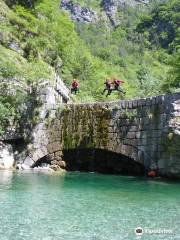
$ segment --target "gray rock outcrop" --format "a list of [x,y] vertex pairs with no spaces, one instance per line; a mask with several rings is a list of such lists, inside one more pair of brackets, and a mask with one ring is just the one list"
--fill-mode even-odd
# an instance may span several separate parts
[[75,4],[68,0],[62,0],[60,8],[66,11],[70,14],[72,20],[79,22],[92,23],[94,23],[98,21],[99,19],[99,17],[97,13],[93,10],[87,7],[81,7],[80,4]]
[[109,19],[110,23],[115,27],[119,25],[121,21],[121,19],[118,15],[123,12],[126,7],[126,6],[133,7],[133,8],[140,4],[148,4],[149,2],[149,0],[103,0],[102,5],[104,10],[106,14]]
[[78,22],[91,23],[95,23],[99,21],[100,20],[109,20],[110,24],[115,27],[119,25],[121,21],[121,18],[119,18],[119,13],[123,11],[127,7],[125,6],[131,7],[135,7],[139,5],[142,5],[149,4],[150,0],[103,0],[99,7],[100,11],[95,10],[88,6],[83,6],[83,7],[79,4],[71,2],[73,1],[67,0],[62,0],[60,6],[60,8],[68,12],[72,20]]

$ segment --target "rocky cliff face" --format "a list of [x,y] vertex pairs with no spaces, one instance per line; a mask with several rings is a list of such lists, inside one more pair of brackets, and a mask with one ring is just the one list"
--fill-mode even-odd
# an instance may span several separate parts
[[61,9],[65,10],[66,11],[70,14],[72,20],[79,22],[92,23],[94,23],[98,21],[99,19],[99,17],[97,13],[93,10],[87,7],[82,7],[78,4],[75,4],[71,2],[73,1],[66,0],[62,0],[61,3]]
[[150,0],[103,0],[99,6],[99,12],[98,9],[92,9],[87,3],[87,6],[83,6],[83,8],[80,4],[76,3],[72,3],[74,2],[70,0],[62,0],[60,5],[61,9],[62,9],[68,12],[72,20],[79,22],[90,23],[94,23],[99,21],[100,20],[104,19],[109,20],[112,26],[116,26],[120,24],[120,20],[119,15],[120,12],[123,12],[126,7],[130,7],[134,8],[139,5],[144,5],[149,4]]
[[130,7],[135,8],[137,5],[142,4],[140,5],[148,4],[149,2],[149,0],[103,0],[102,5],[105,12],[109,20],[113,27],[114,25],[115,27],[119,25],[121,20],[119,17],[119,13],[123,12],[126,8],[126,7]]

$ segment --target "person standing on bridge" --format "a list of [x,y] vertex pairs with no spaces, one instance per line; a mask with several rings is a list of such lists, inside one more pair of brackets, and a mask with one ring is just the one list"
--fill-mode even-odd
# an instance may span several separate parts
[[72,95],[74,92],[75,96],[78,90],[79,92],[79,84],[77,80],[75,79],[74,78],[71,86],[71,93]]
[[105,83],[104,81],[105,87],[102,93],[102,94],[106,93],[104,92],[107,91],[107,93],[106,97],[111,94],[112,90],[112,82],[108,79],[106,79]]
[[113,83],[114,85],[114,89],[113,90],[120,92],[122,92],[123,94],[127,93],[125,92],[121,89],[121,84],[122,84],[125,82],[122,80],[114,78],[113,81],[114,79]]

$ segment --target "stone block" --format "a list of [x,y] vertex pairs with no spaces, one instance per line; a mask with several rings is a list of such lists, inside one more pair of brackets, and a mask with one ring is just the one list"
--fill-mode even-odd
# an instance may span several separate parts
[[47,156],[50,161],[54,161],[55,159],[55,155],[56,154],[52,153]]
[[138,139],[141,137],[141,133],[142,132],[138,131],[137,130],[135,138]]
[[132,122],[132,124],[138,127],[140,120],[139,118],[135,117]]
[[133,100],[132,102],[132,106],[133,108],[137,108],[138,104],[138,100]]
[[156,99],[156,104],[162,104],[164,100],[164,96],[157,96]]
[[172,116],[175,117],[180,117],[180,111],[176,111],[172,113]]
[[147,109],[144,105],[144,107],[141,107],[141,108],[138,114],[139,114],[139,117],[143,118],[147,116]]
[[133,102],[132,104],[133,101],[128,101],[128,108],[131,109],[132,109],[133,105]]
[[55,152],[55,157],[62,157],[63,153],[62,151],[59,151]]
[[151,120],[147,117],[143,117],[142,120],[142,125],[145,126],[150,124],[151,122]]
[[51,143],[47,145],[47,149],[49,153],[52,153],[53,151],[53,144]]
[[119,128],[119,131],[123,133],[127,133],[128,127],[127,126],[123,126]]
[[110,119],[109,123],[107,124],[110,126],[114,126],[115,120],[116,119]]
[[138,140],[136,139],[124,139],[123,142],[124,145],[136,146],[138,142]]
[[59,161],[58,164],[60,167],[64,169],[65,167],[66,169],[66,162],[64,161]]
[[162,131],[157,129],[152,129],[154,130],[149,131],[149,137],[153,138],[154,139],[158,139],[161,135]]
[[127,104],[126,105],[126,101],[121,101],[121,108],[124,109],[125,109]]
[[26,165],[30,167],[34,164],[34,161],[31,159],[33,158],[27,157],[26,158],[24,161],[24,165]]
[[139,99],[138,102],[138,106],[145,106],[146,102],[146,99]]
[[56,165],[52,165],[49,167],[55,171],[60,171],[61,170],[60,166]]
[[160,170],[165,169],[169,166],[168,165],[169,159],[167,158],[163,158],[159,159],[157,163],[158,167],[158,169],[162,169]]
[[47,145],[47,149],[49,153],[57,152],[58,150],[62,149],[62,147],[60,143],[58,142],[54,142],[52,143]]
[[126,154],[124,154],[130,158],[132,158],[132,154],[134,150],[135,149],[131,146],[128,146],[127,150],[126,148]]
[[44,154],[41,149],[38,149],[35,153],[38,157],[40,159],[44,157]]
[[113,133],[114,132],[114,128],[112,127],[108,127],[108,131],[109,133]]
[[156,104],[156,97],[152,97],[152,105]]
[[61,161],[62,159],[62,157],[60,156],[55,156],[55,160],[57,161]]
[[140,138],[145,139],[143,138],[147,138],[147,131],[143,130],[145,131],[140,131]]
[[34,162],[36,162],[39,158],[39,157],[35,151],[32,155],[32,157],[31,157]]
[[135,139],[136,133],[137,132],[128,132],[126,136],[127,139]]
[[128,129],[129,132],[134,132],[138,131],[138,127],[136,126],[130,126]]
[[178,92],[171,94],[172,98],[171,102],[172,101],[177,101],[175,100],[180,101],[180,92]]
[[138,142],[138,146],[146,146],[148,141],[147,142],[147,138],[139,138]]
[[132,150],[131,158],[135,160],[136,161],[138,161],[138,151],[135,149]]
[[148,106],[152,105],[152,99],[151,98],[147,98],[146,101],[146,106]]
[[138,155],[137,153],[138,157],[137,155],[138,162],[143,163],[144,163],[144,157],[145,159],[144,152],[145,151],[139,150],[138,151]]
[[51,165],[58,165],[59,161],[55,160],[52,160],[51,163]]

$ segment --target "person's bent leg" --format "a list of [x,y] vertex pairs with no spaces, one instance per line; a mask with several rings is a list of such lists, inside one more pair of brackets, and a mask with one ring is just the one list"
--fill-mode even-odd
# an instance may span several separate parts
[[104,94],[107,89],[108,88],[105,88],[102,93],[102,96]]
[[108,92],[106,96],[107,98],[110,94],[111,96],[112,89],[108,89]]
[[120,89],[118,90],[124,94],[127,93],[121,89],[122,88],[118,88]]

